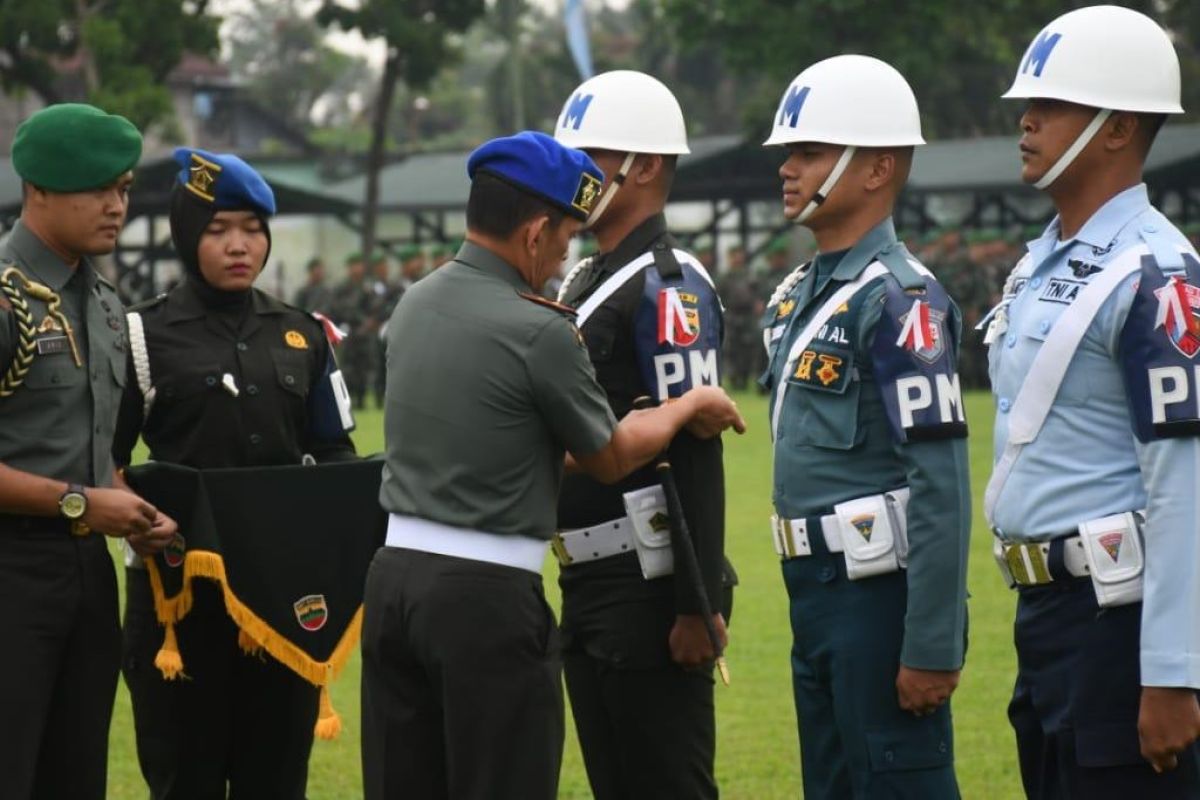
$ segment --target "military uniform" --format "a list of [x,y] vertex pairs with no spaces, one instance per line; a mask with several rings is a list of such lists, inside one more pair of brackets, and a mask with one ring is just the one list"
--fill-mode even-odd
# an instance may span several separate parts
[[[6,652],[0,666],[0,714],[11,733],[0,753],[6,797],[104,797],[107,743],[120,654],[116,582],[104,535],[71,536],[66,519],[0,514],[0,600],[7,610],[0,631]],[[110,446],[118,402],[125,379],[124,367],[126,344],[123,311],[115,290],[86,260],[72,270],[19,221],[0,253],[0,272],[13,264],[31,280],[45,285],[62,299],[62,310],[73,329],[82,364],[77,366],[62,330],[39,332],[34,359],[21,387],[0,401],[0,462],[15,468],[85,486],[111,487],[113,469]],[[10,365],[18,347],[17,317],[0,302],[0,364]],[[35,325],[48,318],[46,304],[22,292]]]
[[[1006,283],[1003,303],[991,317],[990,377],[996,398],[995,447],[997,461],[1002,461],[1014,437],[1016,402],[1040,352],[1059,336],[1060,323],[1093,283],[1133,259],[1121,282],[1109,290],[1073,354],[1040,432],[1022,447],[1005,480],[992,479],[985,510],[1006,552],[1005,565],[1030,547],[1031,568],[1013,575],[1019,593],[1015,629],[1019,671],[1008,713],[1016,732],[1026,792],[1032,797],[1119,798],[1140,791],[1156,798],[1200,797],[1200,748],[1194,743],[1179,756],[1180,767],[1158,776],[1141,756],[1137,727],[1141,686],[1200,686],[1196,666],[1200,640],[1194,589],[1200,577],[1195,558],[1197,509],[1196,464],[1200,454],[1194,398],[1192,333],[1178,336],[1155,321],[1169,275],[1178,276],[1188,287],[1189,314],[1195,314],[1200,262],[1184,237],[1150,204],[1143,184],[1111,197],[1070,240],[1061,241],[1057,219],[1034,241]],[[1098,564],[1124,570],[1144,558],[1144,600],[1100,607],[1082,554],[1081,523],[1146,510],[1134,533],[1112,521],[1098,540]],[[1178,367],[1183,383],[1155,383]]]
[[[139,376],[137,351],[122,370],[125,389],[112,450],[119,465],[128,465],[139,434],[149,448],[151,459],[201,469],[299,464],[306,455],[322,462],[356,457],[348,435],[349,411],[333,354],[318,320],[254,288],[245,292],[219,292],[191,271],[183,283],[169,293],[133,309],[148,368]],[[227,790],[235,797],[304,798],[319,689],[271,658],[248,657],[239,646],[238,628],[226,613],[220,587],[206,580],[192,583],[193,608],[175,627],[186,673],[185,680],[167,681],[153,663],[163,639],[147,572],[138,558],[127,558],[123,672],[132,697],[139,761],[155,800],[224,797]],[[221,190],[210,210],[260,207],[236,188]],[[236,177],[227,159],[205,153],[206,159],[226,166],[220,181]]]
[[[108,738],[120,653],[116,580],[104,536],[61,517],[0,513],[0,602],[6,610],[0,628],[5,653],[0,663],[0,716],[7,732],[0,755],[4,797],[97,799],[105,797]],[[0,249],[0,462],[9,468],[67,484],[70,493],[78,486],[107,488],[113,486],[112,437],[125,374],[126,333],[123,310],[114,287],[102,278],[87,256],[70,265],[20,220]],[[13,167],[24,182],[48,193],[119,192],[113,184],[139,161],[142,137],[128,121],[86,105],[64,104],[42,110],[20,125],[13,146]]]
[[746,267],[743,265],[736,269],[731,269],[722,275],[718,283],[718,290],[725,310],[724,371],[733,389],[744,390],[748,386],[755,369],[759,342],[756,315],[761,310],[758,285]]
[[[468,240],[454,259],[405,293],[389,324],[386,455],[380,501],[391,516],[386,547],[380,550],[368,573],[363,636],[363,771],[366,798],[430,797],[551,799],[556,796],[563,735],[558,631],[543,592],[540,572],[555,525],[555,507],[565,452],[592,455],[608,445],[616,426],[569,310],[540,298],[513,267],[489,250]],[[560,146],[542,134],[526,133],[486,143],[467,162],[471,179],[481,170],[519,191],[533,193],[581,220],[591,204],[571,201],[585,187],[600,184],[601,174],[588,157]]]
[[[694,591],[683,568],[670,577],[645,578],[633,546],[607,558],[586,561],[588,547],[563,564],[560,577],[563,596],[562,630],[565,677],[591,787],[596,798],[716,797],[713,680],[710,671],[686,670],[673,663],[667,641],[678,614],[700,614]],[[592,311],[581,327],[590,357],[614,415],[622,418],[640,395],[665,400],[699,384],[717,384],[722,327],[721,305],[703,267],[674,246],[661,213],[646,220],[610,252],[596,256],[572,277],[562,300],[576,308],[598,295],[611,280],[618,288]],[[710,599],[721,598],[723,589],[724,483],[721,439],[700,440],[683,431],[668,451]],[[629,519],[623,495],[660,483],[652,464],[609,486],[583,474],[566,477],[558,504],[558,526],[567,541],[578,539],[585,528],[598,537]],[[687,297],[693,328],[688,335],[668,342],[657,315],[672,291]],[[644,267],[626,281],[613,277],[640,259]],[[678,373],[666,368],[677,360],[684,365]]]
[[[793,686],[800,733],[805,798],[881,797],[957,798],[949,704],[921,718],[899,708],[895,686],[898,667],[952,671],[962,667],[965,648],[965,585],[970,513],[965,421],[954,365],[959,336],[958,310],[929,273],[917,265],[897,241],[889,218],[870,231],[848,252],[820,254],[813,263],[797,270],[777,289],[763,318],[770,361],[763,383],[769,390],[774,447],[773,534],[791,604]],[[930,324],[919,344],[911,339],[909,316],[925,317]],[[832,313],[806,344],[799,339],[829,305]]]
[[370,283],[365,279],[356,280],[349,277],[334,289],[331,309],[333,319],[348,335],[342,343],[339,355],[344,372],[345,380],[355,408],[360,409],[365,408],[367,391],[371,381],[373,370],[377,368],[377,322],[374,314],[375,300]]

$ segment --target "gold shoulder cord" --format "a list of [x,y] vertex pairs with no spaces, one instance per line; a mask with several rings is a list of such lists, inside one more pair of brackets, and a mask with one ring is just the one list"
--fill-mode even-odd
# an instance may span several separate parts
[[61,327],[68,339],[76,366],[82,366],[72,329],[69,322],[61,310],[61,298],[47,287],[30,280],[17,268],[11,266],[0,272],[0,290],[10,302],[17,324],[18,338],[16,351],[12,362],[0,378],[0,398],[11,396],[23,382],[32,364],[36,348],[36,328],[28,304],[15,284],[19,281],[22,287],[30,296],[47,304],[47,312]]

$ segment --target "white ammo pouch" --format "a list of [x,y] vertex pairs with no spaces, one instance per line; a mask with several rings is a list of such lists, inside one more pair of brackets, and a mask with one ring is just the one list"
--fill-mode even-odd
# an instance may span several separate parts
[[670,523],[664,490],[658,485],[652,485],[622,495],[633,533],[633,542],[644,579],[650,579],[673,574],[674,564]]
[[1144,553],[1141,537],[1142,512],[1127,512],[1084,522],[1078,528],[1097,602],[1100,607],[1121,606],[1141,601],[1143,596]]
[[890,492],[861,498],[834,505],[848,578],[854,580],[898,571],[907,565],[908,549],[906,511],[909,494],[907,487]]
[[623,499],[627,515],[621,518],[607,521],[587,528],[559,531],[552,539],[552,550],[562,566],[587,563],[623,554],[632,550],[636,552],[643,577],[647,580],[673,574],[674,566],[670,524],[664,492],[661,486],[653,485],[624,494]]

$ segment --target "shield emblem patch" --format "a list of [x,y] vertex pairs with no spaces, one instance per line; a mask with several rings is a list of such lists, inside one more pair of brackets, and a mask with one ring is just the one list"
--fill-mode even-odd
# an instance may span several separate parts
[[177,533],[166,546],[163,551],[163,559],[167,566],[174,568],[178,568],[184,563],[186,554],[186,540],[182,534]]
[[304,630],[312,632],[318,631],[326,624],[328,617],[328,610],[324,594],[313,594],[302,597],[294,603],[294,611],[299,624]]

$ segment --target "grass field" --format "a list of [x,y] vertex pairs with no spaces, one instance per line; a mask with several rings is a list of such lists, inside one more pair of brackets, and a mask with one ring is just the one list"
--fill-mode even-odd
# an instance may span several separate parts
[[[717,687],[718,778],[724,797],[739,800],[768,800],[801,797],[798,751],[789,676],[789,635],[786,597],[765,522],[769,514],[771,461],[763,399],[747,394],[738,398],[752,430],[743,437],[727,436],[725,449],[728,498],[727,550],[740,575],[728,658],[734,681],[730,688]],[[971,431],[971,466],[976,510],[970,570],[970,646],[962,681],[954,700],[958,773],[964,799],[971,800],[1005,800],[1021,798],[1013,738],[1004,713],[1015,670],[1010,630],[1015,597],[1003,587],[990,555],[990,539],[982,519],[981,500],[990,465],[992,413],[987,395],[975,392],[966,399]],[[359,661],[355,657],[332,693],[346,729],[338,740],[314,744],[308,791],[310,800],[349,800],[360,797],[359,728]],[[136,762],[129,697],[121,684],[111,733],[109,797],[120,800],[146,796]],[[564,798],[590,797],[574,731],[569,726],[559,795]],[[377,413],[360,414],[356,439],[361,453],[375,452],[382,448],[382,415]],[[557,567],[548,562],[545,572],[551,603],[557,607]]]

